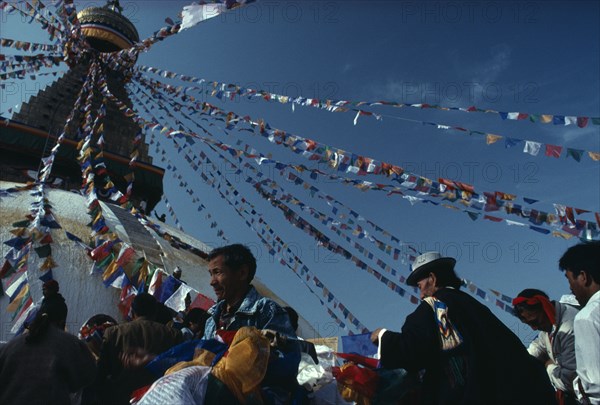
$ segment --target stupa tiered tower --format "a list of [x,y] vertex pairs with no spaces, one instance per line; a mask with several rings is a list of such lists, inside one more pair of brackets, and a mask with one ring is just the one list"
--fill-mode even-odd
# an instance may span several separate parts
[[[0,180],[27,181],[38,168],[40,159],[47,155],[64,129],[65,121],[74,109],[78,93],[83,86],[90,63],[89,57],[84,54],[63,76],[24,103],[8,125],[4,121],[0,134]],[[92,52],[107,53],[127,49],[140,40],[135,26],[123,15],[118,1],[109,1],[104,7],[88,7],[77,14],[82,36],[89,45]],[[104,125],[104,135],[105,143],[104,156],[111,179],[119,189],[123,190],[127,184],[123,178],[130,170],[128,166],[133,140],[140,129],[133,119],[125,116],[110,100],[106,107],[106,117]],[[150,210],[161,200],[163,169],[152,165],[152,158],[148,153],[148,145],[142,142],[138,148],[138,156],[135,169],[135,180],[132,199],[135,205],[145,199]],[[76,110],[72,122],[65,133],[67,140],[61,147],[52,173],[65,188],[77,189],[81,171],[76,160],[76,148],[78,141],[77,126],[82,114]],[[126,79],[121,73],[105,69],[109,92],[130,107],[131,102],[125,89]],[[92,104],[94,109],[98,108],[103,98],[97,90]]]

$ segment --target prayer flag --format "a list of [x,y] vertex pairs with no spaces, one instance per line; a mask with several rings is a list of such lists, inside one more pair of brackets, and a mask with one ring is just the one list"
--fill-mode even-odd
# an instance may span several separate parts
[[558,158],[560,155],[562,151],[562,146],[553,145],[547,144],[546,146],[545,155],[551,157]]
[[582,150],[567,148],[566,158],[567,157],[571,157],[578,162],[580,162],[584,151]]
[[184,283],[181,283],[180,287],[163,303],[168,307],[178,312],[186,310],[185,300],[187,295],[192,291],[191,287]]
[[39,258],[45,258],[51,255],[51,245],[49,244],[47,244],[34,248]]
[[541,143],[537,142],[529,141],[525,141],[525,146],[523,152],[529,154],[533,156],[537,156],[539,152],[541,147]]
[[14,295],[14,298],[11,298],[10,303],[7,307],[6,311],[11,313],[16,311],[20,308],[22,303],[28,298],[29,294],[29,283],[24,283],[22,288],[19,289],[17,294]]
[[215,301],[208,297],[200,293],[199,293],[193,301],[190,306],[190,310],[192,308],[200,308],[206,311],[207,310],[215,304]]
[[345,353],[355,353],[360,355],[369,357],[374,356],[377,352],[377,346],[373,344],[370,338],[371,334],[370,332],[361,334],[346,336],[342,336],[342,346]]
[[221,3],[211,4],[193,4],[185,6],[182,11],[182,21],[180,31],[190,28],[205,20],[215,17],[227,10],[226,4]]

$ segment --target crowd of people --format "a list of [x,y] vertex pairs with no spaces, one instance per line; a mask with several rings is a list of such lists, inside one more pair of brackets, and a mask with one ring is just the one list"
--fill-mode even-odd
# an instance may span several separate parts
[[[160,403],[160,389],[178,378],[193,389],[191,399],[180,403],[232,404],[253,403],[279,404],[308,403],[307,391],[295,380],[302,352],[316,358],[314,346],[296,336],[299,315],[290,307],[283,308],[271,299],[261,296],[252,284],[257,268],[255,257],[245,245],[235,244],[214,249],[208,256],[208,271],[217,302],[207,311],[197,308],[188,309],[181,319],[160,316],[162,305],[149,293],[139,293],[133,300],[130,320],[119,324],[107,315],[97,315],[80,332],[81,339],[64,331],[68,308],[55,280],[49,280],[43,287],[44,298],[34,319],[23,333],[0,346],[0,404],[129,404],[132,398],[140,404]],[[379,369],[401,370],[414,381],[410,398],[394,398],[393,403],[464,404],[600,404],[600,242],[576,244],[564,253],[558,263],[579,306],[552,300],[541,290],[527,287],[513,299],[514,314],[524,323],[540,333],[527,348],[485,305],[460,290],[461,282],[454,269],[456,260],[430,251],[416,258],[406,283],[419,288],[422,302],[406,319],[399,333],[381,327],[370,334],[378,349]],[[179,361],[186,349],[190,353],[186,361]]]

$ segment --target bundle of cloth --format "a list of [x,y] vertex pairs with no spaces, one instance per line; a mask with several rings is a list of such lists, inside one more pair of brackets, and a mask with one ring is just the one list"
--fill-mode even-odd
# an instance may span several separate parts
[[133,403],[140,405],[162,403],[166,397],[169,403],[178,405],[189,404],[252,404],[275,403],[294,403],[296,397],[307,393],[296,381],[301,354],[293,341],[271,331],[262,331],[252,327],[243,327],[236,331],[220,333],[221,342],[215,339],[191,341],[181,344],[158,356],[145,367],[152,372],[163,376],[147,389],[135,393]]

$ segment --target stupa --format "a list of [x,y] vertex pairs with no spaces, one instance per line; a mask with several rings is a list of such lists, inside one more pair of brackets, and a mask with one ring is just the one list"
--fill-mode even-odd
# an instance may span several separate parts
[[[61,228],[52,230],[52,256],[57,266],[53,271],[53,278],[60,283],[60,292],[65,298],[69,308],[67,328],[74,333],[90,317],[100,312],[118,319],[123,319],[116,304],[120,301],[121,290],[105,286],[102,282],[102,274],[92,271],[94,264],[87,250],[67,237],[67,232],[86,243],[90,242],[89,214],[85,196],[80,192],[81,170],[77,157],[77,146],[80,141],[76,125],[65,129],[66,138],[61,144],[53,166],[46,196],[54,217]],[[77,96],[84,83],[91,58],[84,55],[64,76],[31,98],[10,120],[0,117],[0,241],[5,242],[14,238],[15,224],[28,215],[34,198],[28,192],[14,191],[14,188],[35,180],[40,167],[40,160],[48,155],[64,128],[66,119],[73,110]],[[183,279],[197,292],[214,299],[205,258],[211,247],[174,228],[158,221],[160,232],[101,194],[99,186],[100,206],[108,227],[150,263],[170,273],[177,267],[183,270]],[[77,14],[81,31],[92,52],[105,53],[127,49],[139,41],[137,30],[123,14],[118,1],[112,0],[102,7],[86,8]],[[114,103],[108,102],[104,127],[105,148],[103,153],[109,176],[119,190],[124,190],[126,183],[124,176],[131,171],[129,154],[134,137],[140,133],[140,128],[133,120],[125,116]],[[142,200],[146,201],[148,214],[161,199],[164,169],[154,166],[146,144],[142,140],[135,166],[135,182],[131,199],[135,207]],[[42,298],[39,269],[44,259],[32,251],[27,262],[26,278],[33,303],[39,303]],[[111,93],[127,105],[132,106],[125,88],[126,78],[121,73],[107,70],[107,84]],[[11,323],[15,318],[6,312],[10,299],[5,295],[0,298],[0,316],[3,326],[0,341],[11,338]],[[273,298],[283,305],[287,305],[260,281],[260,269],[253,283],[262,294]],[[319,336],[307,321],[300,318],[300,335],[310,338]],[[5,291],[14,281],[14,274],[1,280]],[[3,256],[15,251],[2,242],[0,250]],[[98,108],[103,100],[100,94],[92,100],[93,108]],[[77,122],[79,112],[75,112],[73,122]]]

